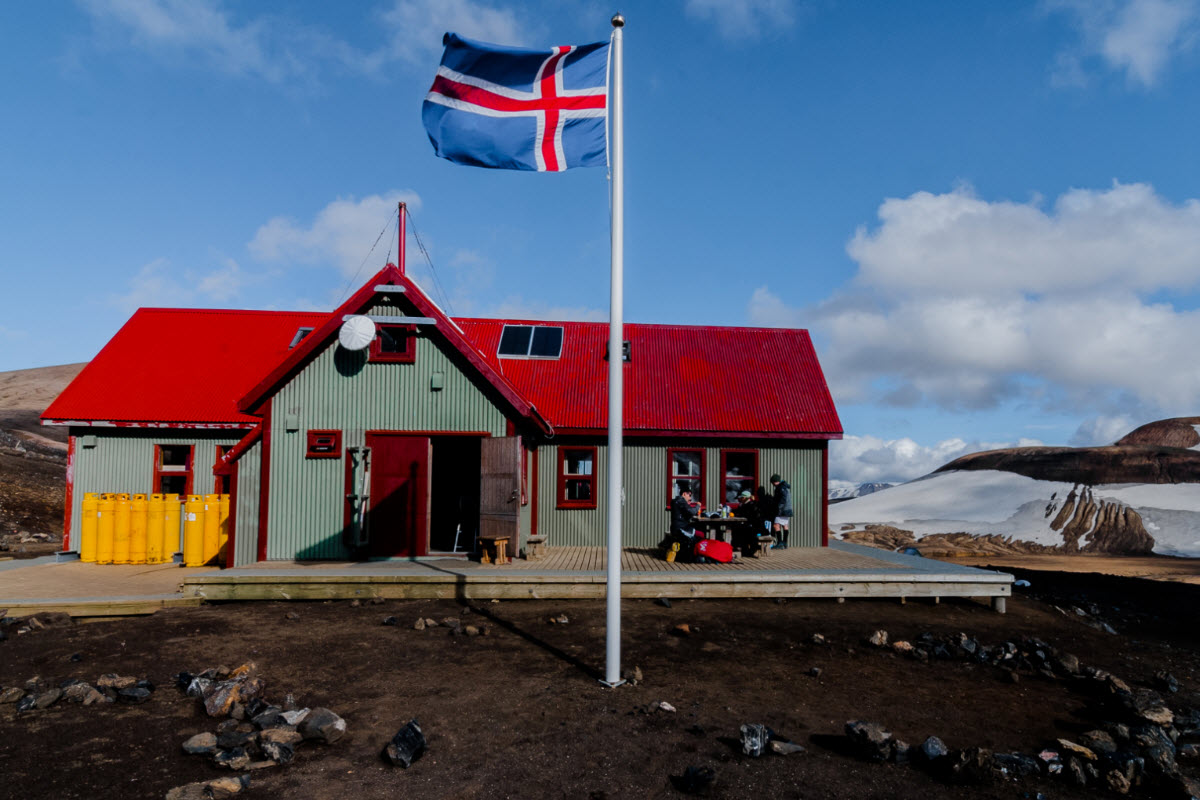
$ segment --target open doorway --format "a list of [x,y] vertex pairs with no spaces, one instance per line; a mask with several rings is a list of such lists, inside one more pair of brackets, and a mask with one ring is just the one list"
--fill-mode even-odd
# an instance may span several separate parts
[[430,552],[455,552],[456,534],[459,554],[473,551],[479,523],[481,462],[480,438],[476,436],[433,436],[432,441],[430,505]]

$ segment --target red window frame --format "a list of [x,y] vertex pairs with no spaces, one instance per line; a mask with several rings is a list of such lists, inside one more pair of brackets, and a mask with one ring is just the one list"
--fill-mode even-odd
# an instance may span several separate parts
[[[342,431],[334,429],[316,429],[306,431],[306,446],[305,459],[336,459],[341,457],[342,445]],[[328,448],[323,451],[318,450],[318,447]]]
[[[674,498],[676,481],[685,479],[695,481],[699,484],[698,490],[693,492],[693,501],[703,504],[705,495],[706,450],[702,448],[672,448],[667,450],[667,479],[666,494],[668,507]],[[675,473],[675,453],[698,453],[700,462],[699,475],[684,475]]]
[[[597,456],[597,446],[560,446],[558,450],[558,476],[557,507],[564,509],[593,509],[597,508],[596,476],[598,463]],[[566,472],[567,452],[584,452],[588,452],[591,465],[591,474],[570,473]],[[582,481],[588,483],[590,499],[567,499],[567,480]]]
[[[727,496],[728,492],[728,481],[733,480],[744,481],[749,479],[751,483],[750,492],[755,493],[759,484],[759,454],[758,450],[735,448],[733,449],[724,449],[720,451],[721,497],[721,502],[725,504],[732,503],[737,504],[737,500],[730,501]],[[753,472],[749,475],[731,475],[728,470],[728,455],[733,453],[742,454],[749,454],[753,456]]]
[[[416,351],[415,342],[415,326],[409,325],[389,325],[379,324],[377,328],[377,334],[371,342],[369,352],[369,362],[378,363],[414,363]],[[383,351],[382,344],[384,331],[397,338],[399,342],[403,344],[403,349],[396,351]]]
[[[193,470],[195,449],[195,445],[165,444],[155,444],[154,449],[154,472],[153,485],[154,493],[166,494],[162,485],[162,478],[185,475],[185,490],[182,497],[193,493]],[[164,447],[170,448],[187,447],[186,465],[182,466],[177,465],[164,465],[162,461],[162,451]]]

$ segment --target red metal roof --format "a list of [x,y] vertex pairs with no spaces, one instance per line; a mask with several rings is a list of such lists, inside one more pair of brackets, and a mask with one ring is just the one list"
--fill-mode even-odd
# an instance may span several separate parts
[[71,420],[122,423],[154,422],[189,425],[254,424],[258,419],[237,411],[237,400],[284,357],[299,327],[315,327],[328,319],[328,313],[179,309],[139,309],[43,413],[43,420],[60,421]]
[[[250,414],[334,337],[344,313],[355,313],[374,298],[373,286],[386,282],[403,283],[407,297],[421,313],[439,320],[436,328],[519,414],[561,432],[603,433],[607,424],[607,323],[477,319],[448,320],[411,280],[389,265],[332,313],[166,309],[140,309],[42,415],[43,420],[196,425],[251,425],[259,420]],[[631,433],[841,438],[842,428],[807,330],[661,325],[626,323],[625,336],[631,343],[632,361],[625,366],[625,429]],[[504,324],[563,326],[562,356],[557,359],[499,358],[496,353]],[[316,328],[300,345],[288,350],[300,326]]]
[[[624,338],[631,342],[631,360],[624,368],[624,427],[629,432],[763,435],[840,439],[843,430],[807,331],[795,329],[743,328],[625,323]],[[459,325],[492,366],[520,391],[560,431],[601,431],[607,427],[607,323],[471,319],[457,319]],[[560,359],[499,358],[496,353],[504,324],[560,325],[565,329]]]

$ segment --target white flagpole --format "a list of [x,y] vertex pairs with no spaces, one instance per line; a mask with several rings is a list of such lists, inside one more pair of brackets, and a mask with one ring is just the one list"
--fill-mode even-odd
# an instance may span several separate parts
[[623,83],[622,30],[625,20],[619,12],[612,17],[612,69],[610,95],[612,107],[610,134],[611,156],[611,283],[608,379],[609,387],[608,426],[608,518],[606,600],[606,663],[604,683],[612,688],[621,684],[620,658],[621,654],[620,627],[623,473],[622,454],[623,407]]

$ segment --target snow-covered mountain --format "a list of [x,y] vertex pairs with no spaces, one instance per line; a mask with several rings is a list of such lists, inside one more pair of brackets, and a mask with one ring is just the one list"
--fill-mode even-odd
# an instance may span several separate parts
[[[1002,539],[1069,552],[1157,553],[1167,555],[1200,557],[1200,452],[1192,448],[1200,438],[1193,427],[1200,419],[1188,418],[1145,425],[1113,446],[1098,448],[1024,448],[973,454],[962,458],[921,479],[829,506],[829,524],[835,536],[855,538],[871,526],[892,543],[901,534],[918,540],[935,534]],[[1171,436],[1171,444],[1162,443],[1163,434]]]
[[892,487],[894,485],[890,483],[869,482],[860,484],[856,486],[836,488],[829,491],[829,500],[835,503],[875,493]]

